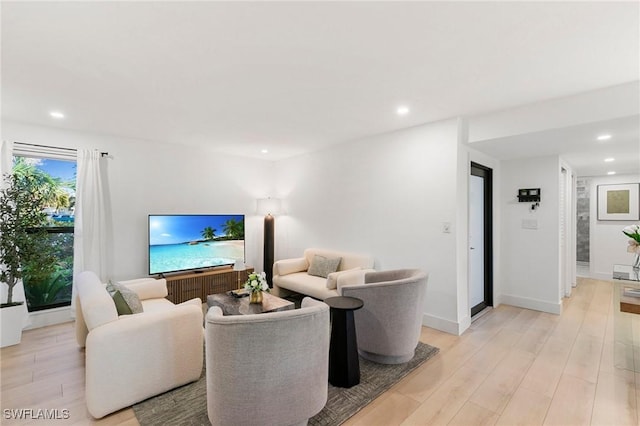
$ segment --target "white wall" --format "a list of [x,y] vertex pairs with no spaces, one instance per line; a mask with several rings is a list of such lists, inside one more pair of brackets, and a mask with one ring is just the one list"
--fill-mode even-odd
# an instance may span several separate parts
[[[314,246],[372,254],[379,269],[415,267],[429,271],[428,294],[424,308],[426,325],[458,335],[470,325],[468,298],[468,197],[469,161],[475,161],[494,169],[494,301],[549,311],[559,310],[558,289],[558,158],[540,158],[502,163],[464,145],[465,132],[460,120],[453,119],[333,146],[321,151],[273,163],[222,155],[205,149],[61,130],[3,121],[2,138],[10,140],[65,147],[90,148],[108,152],[114,157],[107,161],[113,220],[113,279],[123,279],[147,275],[147,215],[151,213],[246,213],[247,263],[262,271],[262,217],[255,215],[255,199],[270,196],[282,198],[286,212],[276,218],[276,259],[300,256],[305,248]],[[542,187],[543,200],[540,209],[531,215],[527,206],[512,202],[519,187]],[[521,218],[538,217],[539,230],[521,230]],[[451,223],[451,233],[442,233],[443,222]]]
[[[559,292],[559,191],[560,159],[554,156],[502,161],[501,168],[501,248],[502,252],[501,267],[501,303],[554,313],[560,313],[562,307]],[[541,188],[541,205],[536,211],[530,211],[531,203],[518,203],[517,198],[518,188]],[[536,220],[538,229],[523,229],[522,220]]]
[[630,264],[634,255],[626,252],[628,238],[622,232],[623,228],[631,224],[639,224],[639,221],[597,221],[597,185],[607,184],[636,183],[640,182],[640,175],[619,175],[595,177],[589,177],[590,205],[590,277],[609,280],[612,276],[612,269],[614,264]]
[[272,191],[269,177],[273,166],[270,162],[222,155],[206,149],[56,129],[2,121],[2,138],[7,140],[61,147],[96,149],[102,151],[108,151],[113,158],[106,160],[112,219],[113,237],[111,242],[112,266],[111,279],[128,279],[148,275],[147,244],[147,215],[156,213],[197,213],[246,214],[246,260],[248,265],[262,269],[262,218],[255,215],[255,200],[269,195]]
[[[370,254],[376,258],[376,268],[385,269],[418,267],[429,272],[425,322],[429,325],[455,333],[460,332],[458,300],[456,255],[458,182],[458,120],[449,120],[333,146],[322,151],[277,162],[276,179],[277,195],[285,200],[287,215],[276,218],[276,259],[301,256],[306,247],[322,247]],[[442,233],[443,222],[452,223],[452,233]]]
[[[459,120],[449,120],[335,146],[323,151],[274,163],[221,155],[204,149],[84,133],[3,121],[2,135],[4,139],[53,146],[96,149],[109,152],[113,158],[107,161],[108,186],[112,205],[113,240],[111,244],[114,268],[110,278],[123,279],[147,275],[147,215],[151,213],[246,213],[247,263],[262,270],[262,217],[254,215],[256,198],[271,196],[283,198],[286,214],[276,218],[276,259],[299,256],[306,247],[317,246],[373,254],[378,269],[417,267],[429,271],[428,296],[425,308],[425,323],[452,333],[461,333],[468,324],[468,302],[461,296],[458,286],[466,286],[466,275],[460,278],[457,271],[466,265],[457,265],[457,239],[466,240],[466,214],[459,215],[458,208],[466,209],[466,173],[461,174],[458,165],[468,161],[468,155],[459,156]],[[451,224],[451,233],[442,233],[443,221]]]

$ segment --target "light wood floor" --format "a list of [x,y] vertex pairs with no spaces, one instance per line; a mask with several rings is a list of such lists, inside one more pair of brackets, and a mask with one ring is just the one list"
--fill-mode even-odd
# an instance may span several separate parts
[[[572,297],[565,300],[564,313],[559,316],[503,305],[482,316],[460,337],[423,327],[422,340],[440,348],[440,353],[408,376],[347,422],[347,426],[374,425],[589,425],[639,425],[640,389],[640,374],[615,368],[613,362],[612,283],[581,278]],[[1,350],[2,424],[50,424],[41,420],[28,422],[5,420],[4,408],[30,408],[69,409],[70,420],[58,420],[54,424],[138,425],[131,409],[125,409],[98,421],[91,419],[84,406],[84,353],[77,348],[72,323],[23,332],[22,344]]]

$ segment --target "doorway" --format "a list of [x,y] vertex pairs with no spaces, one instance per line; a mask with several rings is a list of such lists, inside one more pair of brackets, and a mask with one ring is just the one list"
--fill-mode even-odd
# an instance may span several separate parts
[[574,285],[575,287],[576,255],[575,223],[576,211],[575,205],[577,201],[574,195],[575,179],[571,170],[567,167],[561,166],[560,171],[560,236],[560,301],[564,297],[570,297]]
[[469,187],[469,302],[471,309],[471,318],[486,308],[493,305],[493,257],[492,224],[493,220],[492,211],[492,169],[473,162],[471,162],[471,167]]
[[575,192],[576,204],[576,247],[577,275],[583,277],[590,277],[590,271],[589,269],[590,253],[590,180],[587,178],[580,178],[576,180]]

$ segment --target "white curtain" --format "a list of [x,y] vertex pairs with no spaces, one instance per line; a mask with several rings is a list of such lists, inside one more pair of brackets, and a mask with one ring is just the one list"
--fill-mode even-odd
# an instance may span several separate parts
[[72,317],[75,317],[75,298],[76,290],[75,277],[79,272],[90,270],[96,273],[104,283],[107,276],[107,217],[108,207],[105,188],[102,176],[101,166],[103,159],[100,152],[93,150],[79,150],[77,152],[77,173],[75,214],[74,225],[74,282],[72,292],[72,302],[71,309]]
[[[7,141],[1,141],[0,152],[0,175],[2,178],[0,184],[0,188],[4,188],[5,184],[4,177],[5,174],[10,174],[13,166],[13,142]],[[13,301],[21,301],[26,302],[21,305],[21,309],[23,310],[23,329],[32,323],[31,322],[27,307],[24,286],[22,280],[20,280],[13,289]],[[8,294],[8,286],[2,283],[0,291],[0,299],[4,304],[7,300]]]

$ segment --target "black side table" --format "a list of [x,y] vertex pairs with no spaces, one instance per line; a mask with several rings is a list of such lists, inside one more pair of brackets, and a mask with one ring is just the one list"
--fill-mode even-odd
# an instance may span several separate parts
[[329,363],[329,382],[333,385],[339,387],[349,388],[360,383],[360,374],[356,334],[354,318],[354,311],[363,307],[364,304],[362,300],[352,297],[338,296],[325,299],[324,302],[330,307],[331,319],[331,333]]

